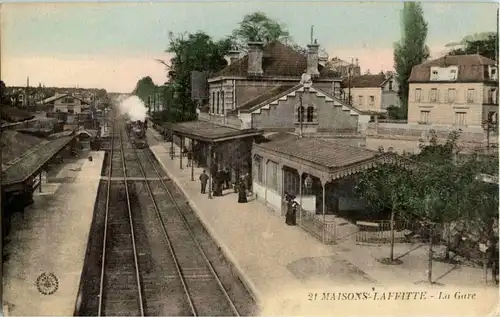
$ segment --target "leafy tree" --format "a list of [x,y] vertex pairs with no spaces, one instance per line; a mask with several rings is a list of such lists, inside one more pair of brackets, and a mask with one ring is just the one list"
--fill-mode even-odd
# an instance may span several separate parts
[[498,33],[488,34],[485,39],[463,39],[463,48],[459,48],[451,50],[447,55],[455,55],[478,54],[493,60],[497,60],[498,38]]
[[151,77],[147,76],[142,78],[138,81],[134,90],[133,89],[133,94],[137,95],[147,106],[148,101],[148,97],[152,96],[155,92],[156,86]]
[[356,190],[357,195],[367,200],[370,205],[380,212],[388,208],[391,212],[390,221],[391,238],[390,245],[390,255],[388,259],[390,263],[394,263],[395,225],[395,220],[396,216],[405,216],[404,211],[408,208],[407,204],[408,198],[411,194],[412,190],[411,183],[408,181],[411,171],[402,166],[384,164],[360,174]]
[[255,12],[250,14],[245,15],[238,28],[234,30],[232,35],[234,40],[241,47],[246,46],[247,42],[258,41],[262,41],[266,43],[276,41],[286,41],[291,37],[285,26],[270,18],[264,12]]
[[293,42],[286,25],[272,19],[262,12],[255,12],[250,14],[245,15],[243,19],[239,24],[239,27],[233,30],[231,38],[234,46],[240,50],[245,51],[248,42],[263,41],[261,42],[268,43],[278,41],[289,46],[293,49],[300,53],[305,54],[307,53],[307,49]]
[[170,120],[175,121],[183,121],[196,119],[196,105],[191,99],[191,71],[205,71],[211,74],[216,72],[227,66],[227,62],[224,57],[227,55],[231,48],[231,41],[229,38],[217,41],[215,41],[209,36],[202,32],[197,32],[193,34],[187,34],[175,35],[171,33],[169,47],[166,51],[175,55],[170,61],[170,66],[163,62],[162,63],[168,67],[169,86],[172,91],[173,100],[169,107]]
[[429,57],[429,49],[425,44],[427,33],[427,23],[424,18],[421,4],[418,2],[404,2],[401,14],[402,24],[402,37],[399,43],[395,43],[394,54],[394,67],[397,73],[396,78],[399,84],[399,96],[403,113],[407,116],[409,86],[408,81],[413,67],[420,64]]
[[0,81],[0,106],[4,107],[5,106],[10,106],[11,104],[11,100],[10,96],[7,91],[7,88],[4,82],[5,81]]

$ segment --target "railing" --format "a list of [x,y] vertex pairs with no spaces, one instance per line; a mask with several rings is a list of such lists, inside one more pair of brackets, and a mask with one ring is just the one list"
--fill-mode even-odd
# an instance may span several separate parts
[[[357,221],[356,224],[358,228],[356,235],[356,243],[364,243],[377,244],[390,243],[391,239],[391,226],[389,220],[375,220],[373,221]],[[426,237],[422,227],[418,222],[398,221],[394,221],[394,234],[395,242],[398,243],[409,242],[417,235],[422,238]]]
[[298,222],[300,227],[312,235],[325,244],[332,244],[336,242],[336,224],[334,220],[324,220],[322,215],[311,214],[310,212],[304,210],[299,206],[300,213]]

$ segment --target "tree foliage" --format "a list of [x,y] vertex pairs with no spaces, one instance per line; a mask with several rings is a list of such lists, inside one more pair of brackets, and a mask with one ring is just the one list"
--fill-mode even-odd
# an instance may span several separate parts
[[148,97],[153,96],[154,92],[155,92],[156,86],[151,77],[147,76],[142,78],[138,81],[134,90],[133,89],[133,94],[137,95],[147,106],[148,101]]
[[245,15],[243,19],[239,24],[238,28],[234,29],[231,37],[234,47],[243,51],[246,49],[248,42],[261,42],[268,43],[276,41],[279,41],[289,46],[293,49],[302,54],[306,54],[307,49],[293,42],[292,38],[286,26],[278,21],[272,19],[262,12],[255,12],[250,14]]
[[427,23],[424,18],[421,3],[417,2],[404,2],[401,14],[402,26],[402,37],[399,43],[395,43],[394,54],[394,65],[397,75],[396,75],[399,85],[399,96],[403,113],[407,113],[409,85],[408,81],[413,67],[421,63],[429,57],[429,48],[425,45],[427,34]]
[[390,208],[404,218],[419,222],[429,235],[429,258],[428,279],[432,282],[432,265],[433,255],[432,246],[437,233],[442,231],[444,227],[459,223],[466,223],[468,228],[484,242],[491,238],[495,229],[494,219],[498,218],[498,184],[489,184],[477,176],[483,173],[491,175],[498,175],[498,156],[488,156],[475,153],[467,156],[465,161],[456,159],[461,150],[458,143],[460,131],[451,132],[445,142],[440,144],[435,133],[431,131],[431,137],[428,144],[421,144],[421,150],[419,154],[408,157],[411,168],[403,172],[399,167],[388,166],[363,173],[360,178],[360,185],[358,189],[361,195],[379,207]]
[[459,55],[478,54],[493,60],[497,60],[498,38],[498,33],[487,35],[486,39],[479,39],[465,40],[463,44],[463,48],[459,48],[451,50],[447,55]]
[[227,62],[225,58],[231,48],[231,41],[229,38],[217,41],[215,41],[209,36],[202,32],[197,32],[193,34],[188,34],[174,35],[171,32],[169,46],[166,52],[175,54],[170,61],[168,68],[169,85],[172,92],[172,104],[168,105],[170,121],[179,121],[194,120],[196,117],[196,105],[191,99],[191,71],[205,71],[212,74],[227,66]]

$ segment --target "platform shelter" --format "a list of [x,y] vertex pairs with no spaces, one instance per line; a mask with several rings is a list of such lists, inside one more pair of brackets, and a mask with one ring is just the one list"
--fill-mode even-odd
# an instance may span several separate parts
[[[155,123],[154,127],[159,131],[171,142],[171,146],[170,150],[172,160],[175,154],[173,149],[176,142],[180,149],[186,149],[192,153],[194,159],[199,166],[207,167],[207,172],[210,176],[209,185],[209,197],[211,197],[212,176],[221,168],[225,168],[229,169],[232,183],[236,182],[239,176],[252,172],[251,154],[252,144],[258,142],[262,139],[263,131],[255,129],[238,129],[209,122],[200,120],[177,123]],[[180,169],[183,169],[187,162],[187,157],[180,155]],[[191,165],[192,175],[192,180],[196,180],[193,170],[193,165]]]
[[391,153],[383,153],[319,138],[301,138],[296,135],[283,133],[272,136],[269,141],[254,145],[252,150],[253,172],[253,187],[257,197],[282,216],[286,213],[285,194],[293,195],[300,206],[296,221],[300,226],[314,235],[325,243],[334,243],[340,233],[337,218],[350,213],[363,211],[367,202],[357,197],[354,192],[356,184],[356,174],[374,167],[378,164],[395,164],[399,162],[398,157]]

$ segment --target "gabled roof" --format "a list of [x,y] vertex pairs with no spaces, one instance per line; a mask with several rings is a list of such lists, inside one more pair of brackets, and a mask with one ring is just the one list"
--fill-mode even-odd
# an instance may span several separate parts
[[326,167],[333,170],[341,169],[355,164],[373,159],[379,156],[379,152],[331,141],[327,141],[319,138],[300,138],[299,136],[291,134],[283,134],[276,137],[269,142],[261,143],[257,146],[275,152],[288,155]]
[[290,92],[302,85],[290,84],[288,85],[281,85],[274,87],[260,95],[247,101],[241,105],[236,109],[231,112],[243,111],[258,107],[261,104],[267,101],[277,99],[283,95],[285,95]]
[[[263,59],[262,66],[263,72],[263,77],[299,77],[307,70],[307,57],[289,46],[278,42],[273,42],[263,46]],[[216,73],[213,77],[225,76],[226,77],[247,77],[248,71],[248,55],[247,55],[233,63]],[[339,78],[339,74],[329,69],[318,64],[318,69],[320,73],[320,78],[328,79]]]
[[[383,84],[387,79],[385,75],[383,74],[378,74],[374,75],[370,74],[366,74],[366,75],[357,76],[351,78],[350,83],[351,88],[374,88],[381,87]],[[344,77],[343,84],[346,88],[349,84],[349,79]]]
[[57,94],[51,97],[42,100],[42,104],[45,104],[53,102],[62,98],[69,97],[77,99],[83,103],[85,104],[89,104],[88,102],[81,98],[72,94],[68,93],[63,93],[65,94]]
[[431,67],[437,67],[458,66],[458,73],[456,81],[461,82],[480,82],[488,80],[488,76],[485,75],[485,66],[492,65],[498,65],[495,61],[475,53],[474,55],[459,55],[445,56],[438,59],[428,61],[413,67],[411,74],[409,78],[409,82],[425,82],[430,81],[430,75]]
[[[284,85],[272,88],[262,95],[248,101],[241,106],[237,108],[234,112],[250,113],[257,112],[261,109],[272,104],[276,104],[279,100],[288,96],[295,96],[296,92],[303,91],[305,88],[303,84],[298,84],[294,86]],[[370,113],[362,111],[351,105],[346,103],[327,92],[314,85],[308,89],[310,92],[315,93],[319,96],[335,102],[344,108],[350,110],[359,115],[365,115]]]

